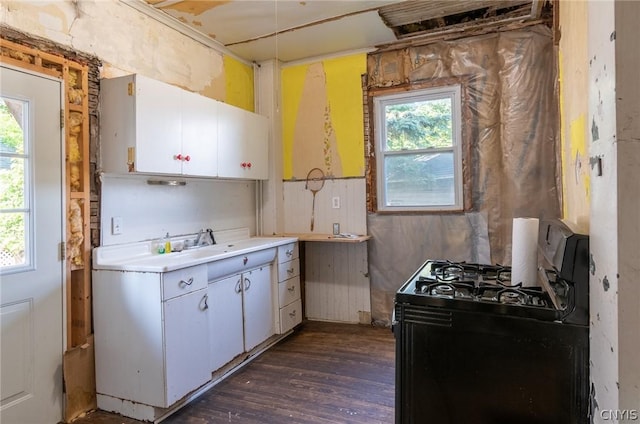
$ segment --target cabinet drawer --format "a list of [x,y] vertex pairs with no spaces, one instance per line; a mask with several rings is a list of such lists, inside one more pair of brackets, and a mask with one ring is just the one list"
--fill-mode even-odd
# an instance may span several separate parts
[[276,254],[276,248],[270,248],[252,252],[214,261],[207,264],[207,277],[208,281],[213,281],[221,278],[230,275],[247,271],[272,262],[274,261]]
[[181,269],[169,272],[163,274],[163,301],[174,297],[192,292],[196,290],[202,289],[207,287],[207,268],[205,264],[197,266]]
[[281,333],[284,333],[290,330],[294,327],[302,322],[302,305],[301,300],[298,300],[280,309],[280,319]]
[[296,242],[287,244],[278,247],[278,263],[281,263],[295,259],[299,258],[298,250],[298,246]]
[[279,305],[282,306],[287,305],[296,300],[300,299],[300,279],[298,275],[296,277],[283,281],[278,284],[279,290]]
[[283,281],[299,275],[300,273],[299,259],[295,259],[291,261],[278,264],[278,281],[281,282]]

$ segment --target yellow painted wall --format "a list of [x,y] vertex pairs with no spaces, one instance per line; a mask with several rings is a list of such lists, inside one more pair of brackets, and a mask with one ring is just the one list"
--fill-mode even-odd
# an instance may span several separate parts
[[559,6],[560,28],[561,34],[558,60],[560,85],[561,133],[561,145],[563,200],[563,218],[578,224],[580,230],[588,233],[589,227],[590,202],[589,159],[588,133],[589,129],[588,104],[588,70],[589,61],[587,47],[588,33],[587,10],[587,0],[578,0],[574,1],[561,1],[554,4]]
[[283,179],[304,179],[311,168],[319,167],[328,175],[339,178],[344,177],[364,176],[364,140],[361,77],[366,71],[366,54],[357,54],[308,64],[286,67],[282,70],[283,167]]
[[225,55],[223,59],[224,63],[225,87],[225,95],[224,102],[250,111],[254,111],[254,76],[253,67],[245,64],[229,56]]

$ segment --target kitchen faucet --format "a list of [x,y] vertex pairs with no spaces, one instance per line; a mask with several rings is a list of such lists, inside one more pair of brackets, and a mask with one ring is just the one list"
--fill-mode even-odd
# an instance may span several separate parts
[[216,244],[212,229],[209,228],[205,230],[201,229],[200,229],[197,234],[195,242],[195,246],[200,246],[202,241],[203,241],[203,236],[205,232],[206,232],[209,238],[209,242],[203,245],[211,245]]

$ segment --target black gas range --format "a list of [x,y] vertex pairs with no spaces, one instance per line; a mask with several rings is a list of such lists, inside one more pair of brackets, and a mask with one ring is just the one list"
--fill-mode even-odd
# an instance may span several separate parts
[[396,342],[396,423],[479,424],[582,424],[588,421],[588,237],[574,232],[565,222],[556,220],[541,223],[539,239],[541,265],[538,285],[525,287],[521,284],[511,284],[511,267],[492,264],[479,264],[441,260],[427,260],[396,293],[393,326]]

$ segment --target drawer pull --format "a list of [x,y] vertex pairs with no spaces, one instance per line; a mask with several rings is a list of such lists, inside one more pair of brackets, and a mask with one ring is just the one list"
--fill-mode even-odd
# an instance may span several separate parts
[[286,250],[285,254],[287,255],[285,256],[291,257],[293,254],[293,250],[289,250],[291,249],[287,250]]
[[179,285],[180,286],[188,286],[192,285],[193,281],[193,277],[192,277],[187,280],[180,280]]
[[289,274],[293,274],[294,272],[294,268],[289,268],[291,269],[287,269],[287,273]]
[[248,258],[246,255],[243,259],[243,265],[246,265],[248,262]]
[[295,286],[292,286],[287,289],[289,292],[294,292],[295,290]]
[[289,316],[293,318],[296,316],[296,310],[293,310],[293,311],[289,313]]
[[201,310],[205,311],[206,310],[209,308],[207,301],[208,301],[208,296],[209,295],[205,294],[202,299],[201,302]]

